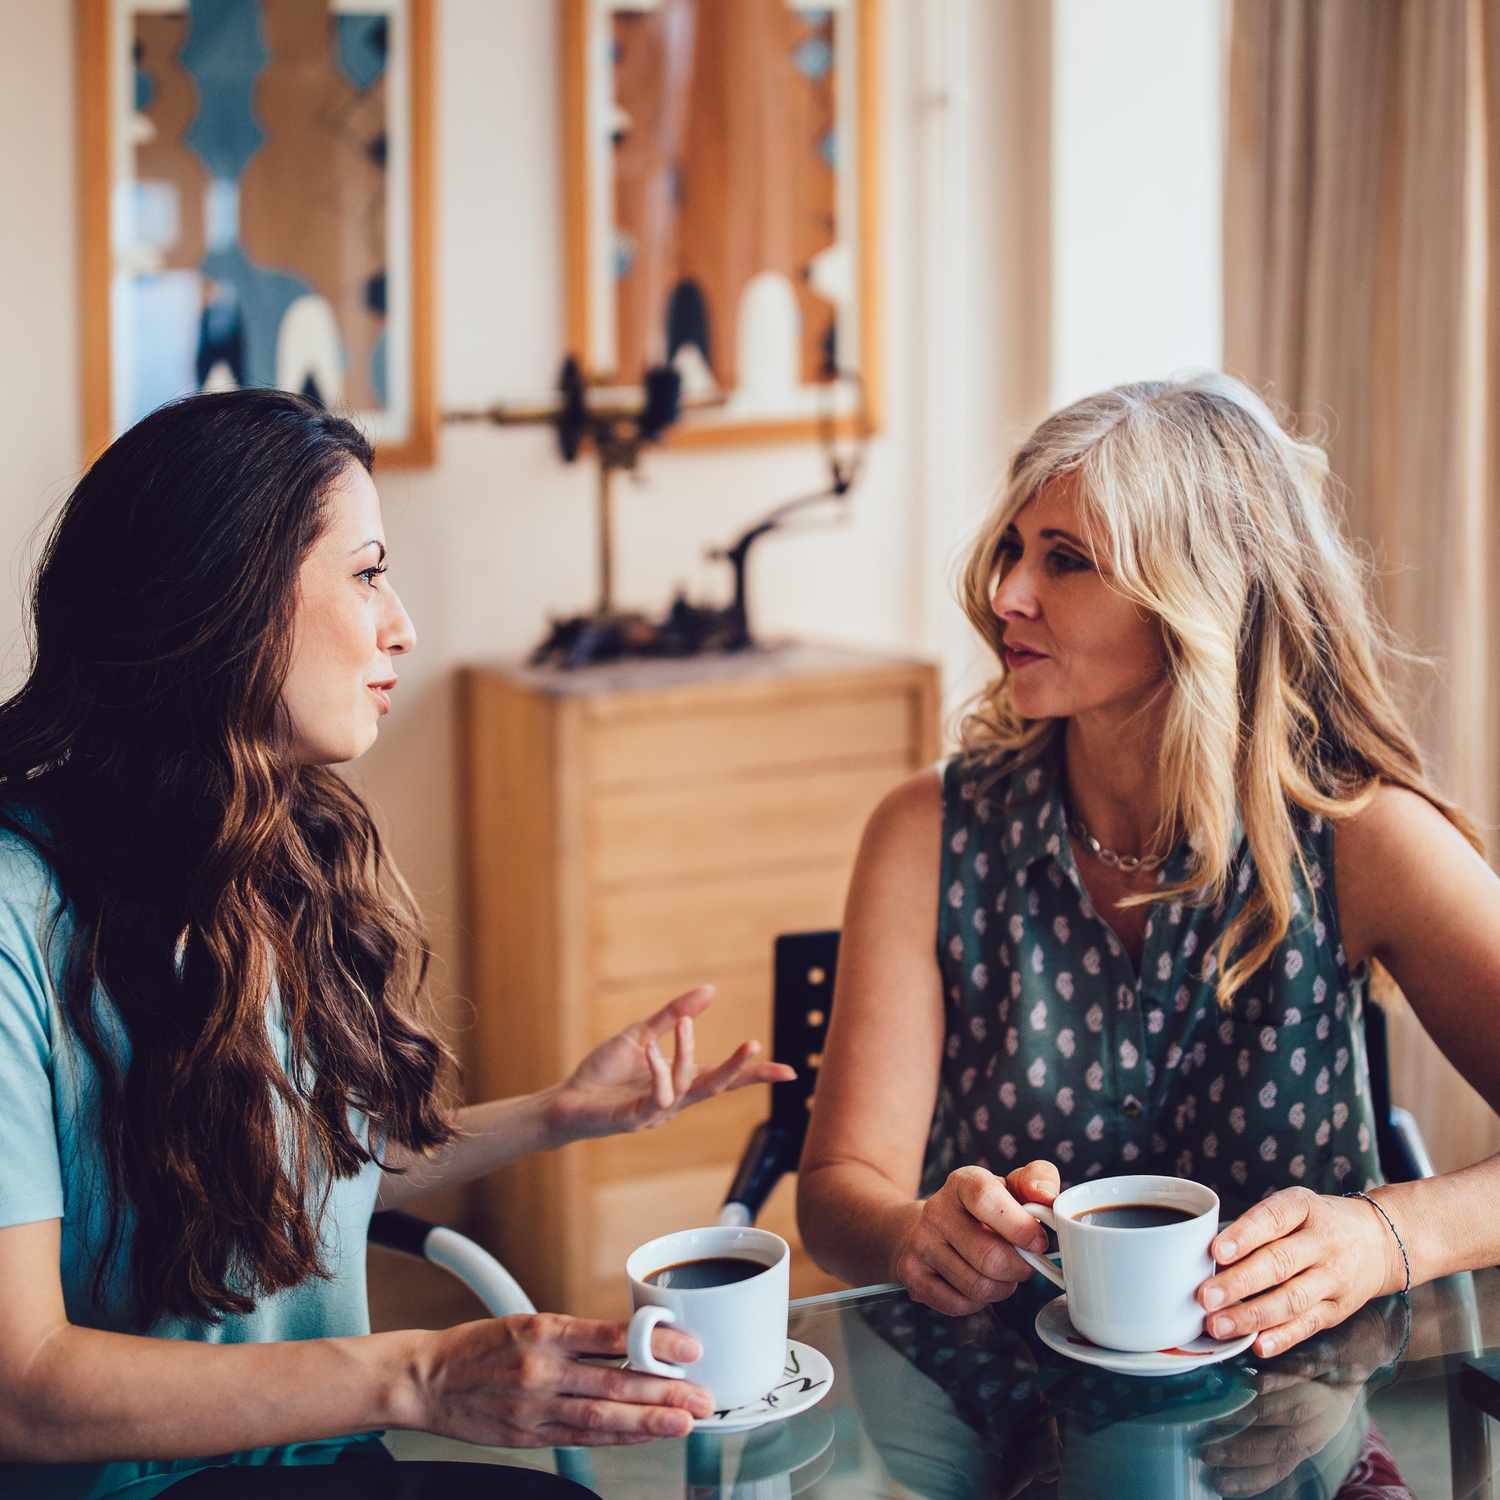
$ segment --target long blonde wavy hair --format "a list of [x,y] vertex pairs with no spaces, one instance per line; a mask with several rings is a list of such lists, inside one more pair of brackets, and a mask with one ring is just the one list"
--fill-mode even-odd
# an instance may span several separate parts
[[[1183,899],[1218,904],[1227,894],[1235,814],[1239,813],[1259,878],[1247,902],[1209,949],[1218,1002],[1225,1007],[1282,943],[1294,913],[1293,870],[1309,875],[1293,821],[1294,806],[1336,821],[1360,812],[1383,781],[1426,797],[1482,853],[1476,827],[1431,783],[1414,735],[1389,686],[1391,663],[1405,655],[1371,608],[1368,571],[1340,531],[1326,454],[1284,428],[1254,391],[1231,377],[1213,372],[1181,380],[1123,385],[1080,400],[1045,419],[1016,453],[1004,491],[967,555],[959,595],[969,620],[999,657],[1003,625],[992,609],[1001,540],[1017,514],[1053,480],[1072,482],[1087,543],[1110,584],[1158,620],[1167,663],[1159,760],[1163,807],[1153,843],[1166,848],[1186,830],[1193,848],[1182,882],[1130,898],[1123,905]],[[1013,767],[1039,757],[1063,721],[1021,717],[1004,669],[970,704],[959,731],[964,751]]]

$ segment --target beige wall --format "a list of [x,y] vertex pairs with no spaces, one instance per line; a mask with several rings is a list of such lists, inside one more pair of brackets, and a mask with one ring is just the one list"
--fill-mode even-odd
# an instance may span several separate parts
[[[434,471],[381,477],[395,578],[417,623],[419,639],[379,744],[355,772],[386,816],[408,874],[436,923],[449,921],[458,903],[452,733],[455,668],[468,659],[522,651],[536,639],[546,615],[590,604],[595,588],[592,468],[560,465],[549,433],[455,427],[444,432],[442,463]],[[445,0],[439,33],[441,388],[445,405],[469,406],[549,385],[560,356],[563,325],[555,6],[548,0]],[[910,643],[915,631],[917,507],[914,503],[910,368],[913,356],[910,174],[900,169],[912,145],[894,100],[888,114],[891,170],[886,175],[889,312],[885,328],[891,374],[890,429],[877,445],[848,530],[764,543],[754,582],[761,628],[890,644]],[[647,454],[641,484],[622,483],[617,504],[617,589],[625,602],[658,609],[680,581],[697,591],[722,590],[723,571],[700,560],[704,544],[728,537],[772,503],[821,483],[821,461],[815,448]]]
[[1222,360],[1222,160],[1228,6],[1201,0],[1052,0],[1053,36],[1052,244],[1056,295],[1052,333],[1051,405],[1059,406],[1116,383],[1163,377],[1185,369],[1218,367]]
[[43,514],[66,494],[77,476],[80,425],[77,401],[77,320],[75,290],[72,34],[71,6],[23,0],[0,0],[0,24],[11,41],[0,52],[0,225],[0,476],[0,550],[7,562],[0,584],[0,675],[8,684],[25,665],[24,645],[19,635],[20,597],[33,535]]
[[[1037,296],[1012,290],[1024,264],[1029,287],[1046,282],[1045,216],[1004,212],[1001,196],[1027,188],[1046,158],[1044,109],[1036,138],[1025,112],[1046,96],[1025,50],[1045,43],[1046,27],[986,0],[961,0],[977,51],[930,7],[886,6],[883,195],[889,424],[873,449],[848,528],[764,542],[753,584],[761,630],[935,651],[951,640],[956,616],[945,604],[945,563],[986,496],[1000,449],[1037,417],[1046,386]],[[380,742],[350,775],[370,796],[434,928],[437,988],[457,1018],[463,994],[454,731],[455,672],[463,662],[527,649],[549,614],[586,606],[595,590],[591,469],[561,465],[545,432],[448,429],[436,469],[378,476],[396,580],[420,634]],[[440,400],[451,407],[548,387],[563,341],[556,29],[554,0],[441,0],[438,30]],[[22,44],[0,52],[0,351],[0,449],[6,456],[0,539],[10,569],[0,592],[0,685],[12,686],[25,665],[21,592],[39,526],[77,478],[79,458],[72,6],[61,0],[0,0],[6,35]],[[657,609],[676,585],[721,595],[725,577],[700,554],[779,500],[818,485],[824,471],[813,446],[648,455],[642,484],[621,487],[617,588],[626,602]],[[955,277],[975,295],[985,327],[955,301]],[[976,444],[957,430],[965,414],[985,421]],[[957,325],[967,336],[951,349],[937,335]]]
[[[1051,240],[1053,136],[1068,137],[1089,105],[1067,76],[1086,62],[1053,47],[1053,8],[1021,0],[885,0],[882,113],[887,430],[874,445],[849,528],[763,542],[753,586],[761,630],[928,651],[944,659],[952,698],[983,666],[950,596],[951,571],[1013,445],[1046,411],[1058,316],[1088,290]],[[549,614],[586,606],[594,592],[591,469],[560,465],[547,433],[463,428],[445,431],[438,468],[379,476],[394,573],[420,634],[378,746],[349,773],[371,798],[434,928],[437,988],[457,1017],[463,1005],[454,730],[455,671],[467,661],[525,650]],[[560,358],[563,333],[555,0],[440,0],[437,37],[439,388],[445,406],[465,406],[547,388]],[[76,480],[79,459],[72,5],[65,0],[0,0],[0,143],[0,449],[5,459],[0,538],[9,569],[0,589],[0,689],[25,669],[20,594],[39,524]],[[624,601],[657,609],[677,584],[717,595],[726,581],[700,554],[779,500],[822,481],[814,447],[647,455],[643,484],[621,487],[617,584]],[[1215,163],[1201,184],[1172,152],[1143,153],[1131,169],[1186,192],[1218,193]],[[471,996],[474,1004],[527,1003],[527,997]]]

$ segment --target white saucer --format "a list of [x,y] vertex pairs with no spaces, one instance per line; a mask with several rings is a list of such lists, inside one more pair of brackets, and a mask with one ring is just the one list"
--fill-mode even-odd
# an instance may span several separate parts
[[1088,1341],[1073,1328],[1067,1313],[1067,1299],[1065,1293],[1050,1301],[1038,1312],[1035,1322],[1036,1333],[1049,1348],[1066,1357],[1122,1374],[1135,1375],[1171,1375],[1203,1368],[1234,1357],[1249,1347],[1256,1336],[1253,1332],[1225,1341],[1202,1335],[1180,1349],[1137,1353],[1104,1348]]
[[784,1377],[773,1390],[757,1401],[712,1414],[694,1422],[692,1432],[710,1435],[733,1433],[784,1420],[817,1404],[826,1395],[834,1380],[834,1370],[829,1360],[819,1351],[801,1342],[788,1339]]

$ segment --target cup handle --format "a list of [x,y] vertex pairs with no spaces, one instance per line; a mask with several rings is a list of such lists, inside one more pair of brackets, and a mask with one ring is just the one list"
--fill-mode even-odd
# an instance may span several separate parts
[[661,1323],[676,1324],[677,1318],[670,1309],[653,1304],[637,1308],[629,1323],[627,1337],[627,1358],[629,1366],[637,1371],[671,1379],[684,1379],[688,1373],[683,1367],[662,1362],[653,1355],[650,1349],[652,1334],[656,1326]]
[[[1030,1265],[1061,1289],[1066,1290],[1066,1283],[1062,1269],[1043,1257],[1034,1254],[1017,1246],[1012,1247]],[[1056,1222],[1050,1206],[1034,1203],[1020,1204],[1020,1208],[1056,1233]]]

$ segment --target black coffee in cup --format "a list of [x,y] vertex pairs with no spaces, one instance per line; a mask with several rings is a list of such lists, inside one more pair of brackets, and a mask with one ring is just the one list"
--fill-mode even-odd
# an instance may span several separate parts
[[1118,1228],[1154,1228],[1183,1223],[1198,1217],[1196,1212],[1166,1205],[1136,1203],[1132,1204],[1107,1204],[1080,1211],[1073,1216],[1078,1222],[1097,1227]]
[[731,1285],[748,1279],[767,1269],[764,1263],[741,1256],[713,1256],[676,1263],[649,1273],[644,1279],[648,1284],[664,1288],[697,1290]]

